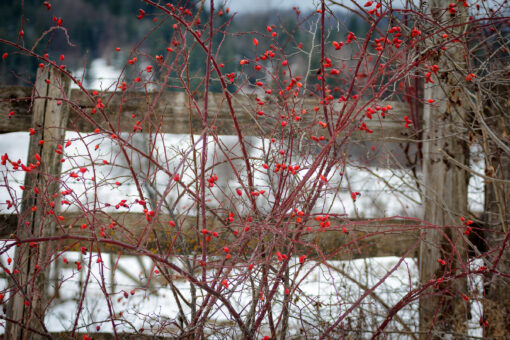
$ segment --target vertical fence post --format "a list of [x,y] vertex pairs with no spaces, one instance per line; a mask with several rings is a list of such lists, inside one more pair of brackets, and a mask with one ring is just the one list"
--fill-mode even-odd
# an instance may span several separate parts
[[[461,223],[459,217],[467,215],[467,191],[469,174],[447,158],[451,157],[461,164],[469,166],[469,151],[465,137],[467,133],[466,122],[467,110],[463,96],[462,89],[459,85],[464,78],[463,74],[466,63],[461,42],[453,42],[448,44],[444,50],[438,50],[430,59],[430,63],[438,66],[436,82],[425,84],[424,92],[425,100],[431,99],[436,100],[432,105],[424,105],[423,178],[424,204],[425,208],[424,219],[435,227],[428,229],[421,245],[419,260],[420,279],[423,285],[431,280],[440,279],[449,269],[453,272],[465,270],[464,263],[467,255],[463,232],[456,228],[444,228],[448,226],[455,226]],[[427,290],[428,294],[422,296],[419,307],[421,339],[442,339],[453,333],[467,334],[467,323],[469,311],[467,304],[459,295],[467,292],[467,281],[464,277],[437,285],[438,289],[444,290],[441,294],[437,294],[432,287]],[[444,14],[444,8],[448,8],[449,0],[431,0],[428,5],[430,17],[443,25],[450,27],[447,31],[449,36],[461,36],[467,16],[466,8],[460,8],[453,18]],[[448,266],[443,266],[438,262],[439,258],[448,261]],[[438,44],[432,40],[432,45]]]
[[[21,205],[21,213],[18,218],[15,240],[21,240],[29,238],[45,237],[54,234],[56,227],[56,218],[55,209],[59,206],[58,195],[60,186],[61,156],[55,152],[58,144],[63,144],[68,116],[68,106],[65,101],[70,96],[70,80],[66,77],[55,67],[48,66],[38,69],[33,95],[32,118],[32,128],[36,131],[30,137],[27,164],[36,164],[35,153],[41,156],[40,164],[25,174],[24,189]],[[48,338],[40,334],[48,333],[44,324],[44,315],[48,306],[49,270],[53,254],[50,243],[45,242],[33,244],[24,244],[16,247],[14,264],[19,273],[13,276],[11,283],[10,300],[7,316],[12,321],[7,323],[5,334],[7,339],[33,339]]]
[[[487,229],[486,238],[488,249],[498,250],[489,257],[492,267],[487,268],[501,273],[510,273],[510,245],[507,238],[510,222],[510,185],[507,181],[510,177],[510,155],[504,148],[506,144],[498,143],[496,138],[501,137],[504,143],[508,143],[508,128],[510,124],[510,104],[507,100],[510,96],[510,86],[503,83],[497,83],[497,77],[487,95],[488,97],[481,106],[483,111],[476,112],[480,120],[485,120],[486,124],[482,125],[485,142],[487,148],[486,165],[486,172],[489,176],[506,181],[485,181],[485,195],[484,214],[483,218]],[[509,279],[492,272],[487,274],[484,292],[483,321],[488,323],[484,336],[495,339],[508,337],[510,333],[510,298]],[[485,134],[489,135],[490,131],[495,137],[486,138]]]

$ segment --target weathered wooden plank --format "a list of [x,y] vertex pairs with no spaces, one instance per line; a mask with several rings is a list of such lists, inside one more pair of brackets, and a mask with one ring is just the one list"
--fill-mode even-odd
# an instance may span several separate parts
[[[70,113],[67,129],[85,132],[92,132],[98,127],[109,132],[130,132],[138,120],[143,132],[152,132],[186,134],[190,132],[190,123],[194,133],[200,133],[202,126],[200,113],[203,107],[203,100],[194,97],[190,107],[189,99],[184,92],[165,92],[160,95],[152,92],[148,94],[132,92],[108,92],[95,96],[88,96],[78,89],[71,92],[71,101],[77,106]],[[271,134],[280,122],[280,115],[289,115],[286,119],[293,122],[297,127],[309,125],[313,115],[313,108],[318,105],[317,99],[308,99],[304,101],[297,101],[289,110],[287,105],[283,107],[269,98],[259,98],[266,103],[258,106],[257,96],[235,95],[233,99],[236,116],[244,134],[261,136]],[[364,116],[363,103],[357,104],[356,111],[362,111],[356,121],[351,123],[346,131],[341,134],[340,138],[349,130],[354,129],[352,140],[380,140],[386,138],[410,138],[414,130],[404,128],[404,116],[409,113],[408,104],[401,102],[386,102],[378,104],[393,106],[391,112],[382,120],[376,114],[372,120],[364,119],[368,129],[373,130],[371,134],[357,130]],[[31,92],[30,88],[14,87],[2,87],[0,91],[0,100],[5,111],[13,109],[16,114],[9,119],[0,121],[0,133],[20,131],[27,131],[31,126],[29,109]],[[227,104],[222,93],[210,94],[209,114],[212,129],[221,135],[234,135],[235,131]],[[91,120],[85,120],[77,108],[83,109],[89,114],[96,105],[99,97],[105,105],[106,119],[97,109]],[[337,118],[343,105],[350,106],[354,104],[335,103],[333,117]],[[302,121],[294,122],[293,111],[300,115]],[[257,116],[256,111],[265,111],[265,116]],[[302,110],[306,110],[307,114],[301,114]],[[318,126],[316,133],[321,135]],[[15,98],[22,98],[18,102]]]
[[14,234],[16,231],[17,227],[18,215],[14,214],[0,214],[0,238],[3,239],[13,239]]
[[[33,112],[30,109],[31,100],[30,99],[32,94],[33,88],[29,87],[11,86],[0,87],[0,110],[2,115],[2,119],[0,119],[0,133],[4,133],[22,131],[27,131],[30,126],[31,128]],[[10,111],[14,113],[13,115],[9,115]]]
[[[469,167],[469,149],[466,139],[462,138],[470,130],[467,104],[470,100],[466,98],[459,84],[465,80],[465,70],[470,66],[464,56],[464,47],[459,43],[451,43],[444,52],[430,57],[429,62],[438,65],[439,71],[434,82],[424,82],[424,98],[434,98],[434,105],[427,105],[424,110],[423,176],[424,220],[441,228],[427,230],[421,246],[420,255],[420,280],[423,285],[449,272],[449,268],[461,268],[466,265],[467,249],[464,234],[455,229],[441,227],[458,224],[459,218],[468,214],[468,192],[469,172],[451,163],[441,152],[452,156],[458,163]],[[453,280],[449,280],[440,288],[444,291],[438,294],[434,287],[430,287],[420,299],[419,308],[421,339],[440,339],[450,333],[467,334],[469,314],[469,305],[457,297],[463,294],[469,294],[467,277],[460,277]],[[448,5],[448,0],[433,0],[428,2],[428,11],[431,17],[441,25],[452,27],[451,34],[460,35],[464,32],[461,24],[467,21],[468,12],[467,8],[461,8],[450,18],[440,15],[436,9]],[[446,259],[448,266],[442,266],[437,259]],[[435,45],[434,41],[425,41],[430,45]]]
[[[502,249],[502,252],[497,255],[502,257],[494,266],[496,271],[500,273],[510,273],[510,247],[504,245],[504,237],[510,224],[510,186],[508,182],[486,181],[485,190],[484,217],[489,231],[485,232],[488,249]],[[488,283],[485,287],[484,298],[484,317],[490,325],[486,328],[486,337],[491,338],[506,337],[510,332],[510,290],[508,286],[509,280],[502,275],[492,274],[486,279]],[[510,126],[510,101],[510,86],[504,83],[500,84],[495,81],[493,85],[493,95],[486,99],[490,104],[480,106],[485,108],[485,112],[476,112],[478,119],[484,119],[487,124],[486,130],[490,130],[501,140],[508,144],[508,126]],[[510,154],[504,150],[505,144],[500,143],[494,138],[487,138],[488,152],[491,156],[486,169],[494,169],[490,176],[507,181],[510,177]],[[495,100],[497,105],[492,104]]]
[[[14,263],[19,264],[19,276],[17,290],[8,307],[7,314],[10,319],[19,321],[26,320],[29,326],[37,330],[41,330],[41,324],[33,321],[28,317],[34,317],[33,313],[29,316],[28,309],[24,307],[24,302],[30,296],[29,287],[25,287],[30,276],[33,275],[34,259],[36,255],[35,249],[31,249],[27,244],[16,249]],[[34,192],[28,190],[23,193],[21,208],[21,215],[13,232],[20,239],[27,238],[33,235],[37,212],[32,211],[30,207],[37,206],[37,198]],[[43,147],[38,144],[38,141],[43,139],[43,132],[46,100],[42,99],[36,99],[33,103],[31,120],[29,121],[31,127],[33,126],[35,130],[29,141],[28,159],[33,159],[36,153],[41,153]],[[38,71],[35,87],[35,91],[38,96],[46,97],[48,93],[48,84],[44,81],[50,77],[49,68],[45,68]],[[21,338],[25,332],[23,328],[18,324],[7,322],[5,332],[9,338],[16,339]],[[26,174],[24,182],[25,186],[29,188],[35,187],[39,179],[39,172],[33,171]],[[12,280],[10,284],[16,284]],[[24,225],[26,221],[29,225]]]
[[[59,183],[56,179],[60,178],[61,164],[59,155],[55,153],[57,145],[64,140],[66,121],[68,116],[67,107],[63,102],[45,98],[64,98],[69,95],[70,82],[56,69],[47,67],[38,69],[36,84],[34,90],[33,114],[31,124],[32,129],[29,145],[28,160],[36,164],[36,168],[25,174],[25,185],[33,190],[24,190],[21,208],[21,215],[17,222],[16,237],[23,239],[31,237],[49,237],[55,232],[55,222],[45,218],[42,207],[47,205],[48,201],[58,199]],[[40,331],[44,329],[44,315],[48,302],[47,288],[50,259],[53,251],[51,242],[47,242],[35,248],[25,245],[16,248],[15,257],[15,263],[19,270],[19,275],[12,285],[17,288],[9,306],[8,315],[11,320],[17,320],[23,324]],[[43,339],[41,335],[29,332],[19,324],[7,322],[6,333],[10,339]],[[37,161],[35,154],[41,155],[41,162]],[[29,302],[28,308],[24,302]]]
[[[390,256],[401,256],[409,249],[416,245],[419,235],[420,225],[413,221],[401,219],[383,219],[370,221],[362,220],[345,221],[339,220],[332,220],[330,225],[339,227],[333,229],[324,229],[324,232],[314,232],[302,237],[298,247],[299,251],[308,252],[311,248],[307,246],[306,242],[317,244],[321,252],[327,256],[338,250],[332,258],[337,259],[345,259]],[[131,244],[136,244],[139,236],[148,223],[143,213],[124,213],[100,214],[94,215],[92,224],[89,215],[85,218],[79,213],[63,214],[64,219],[62,223],[67,234],[78,236],[92,236],[94,232],[100,237],[100,232],[102,227],[107,238],[117,240]],[[156,235],[161,246],[166,249],[179,232],[180,241],[175,244],[175,252],[183,254],[189,254],[197,250],[199,246],[195,233],[197,229],[195,217],[182,217],[177,220],[177,227],[169,227],[168,222],[171,218],[167,215],[161,214],[152,220],[154,233],[149,237],[147,247],[154,248]],[[233,235],[233,230],[242,230],[240,226],[225,227],[218,219],[210,218],[208,222],[208,229],[219,232],[221,237],[212,239],[208,246],[209,251],[220,251],[227,244],[233,243],[237,239]],[[14,226],[4,226],[2,237],[9,237]],[[256,245],[259,240],[255,238],[248,244],[247,251]],[[106,246],[102,249],[115,252],[120,250],[112,246]],[[5,223],[13,223],[14,217],[4,218]],[[319,230],[318,222],[314,221],[311,226]],[[81,229],[82,224],[87,224],[87,229]],[[347,234],[342,231],[342,227],[346,227]],[[63,244],[72,244],[71,239]],[[108,226],[115,222],[113,229]],[[411,255],[417,255],[417,251],[413,251]],[[285,242],[294,242],[290,238]],[[56,235],[63,235],[60,230]]]

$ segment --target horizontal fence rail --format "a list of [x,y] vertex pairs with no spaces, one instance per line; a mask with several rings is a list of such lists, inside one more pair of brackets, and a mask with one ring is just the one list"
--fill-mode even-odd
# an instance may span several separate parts
[[[420,236],[419,229],[423,227],[419,222],[407,219],[389,219],[359,220],[344,220],[330,219],[331,226],[327,228],[321,228],[318,222],[308,223],[312,228],[313,233],[308,236],[301,237],[299,241],[302,245],[298,248],[309,248],[312,243],[318,245],[317,252],[309,255],[315,257],[324,257],[337,260],[345,260],[370,257],[401,256],[408,250],[416,246]],[[59,232],[58,236],[64,236],[63,241],[68,244],[75,244],[76,251],[80,249],[74,240],[82,238],[83,242],[98,236],[104,235],[104,239],[108,241],[116,240],[134,245],[148,224],[146,215],[142,213],[114,213],[94,216],[95,220],[92,224],[79,213],[62,214],[61,228],[66,232]],[[175,250],[183,255],[195,253],[201,250],[196,240],[196,216],[186,216],[178,220],[175,227],[169,229],[168,222],[173,218],[163,213],[152,218],[150,222],[154,233],[146,240],[150,248],[154,248],[157,236],[159,241],[164,240],[164,244],[159,245],[167,247],[174,244]],[[208,251],[221,253],[224,246],[235,243],[236,239],[233,233],[236,229],[241,237],[243,226],[237,225],[227,225],[215,218],[209,218],[208,223],[208,230],[218,232],[220,236],[212,239],[208,244]],[[0,215],[0,238],[11,239],[16,231],[18,223],[18,215]],[[251,235],[247,235],[251,240],[246,249],[247,254],[258,243],[257,230],[252,227]],[[102,249],[106,251],[113,247],[104,242]],[[83,224],[87,224],[87,229],[80,229]],[[289,237],[288,242],[298,242]],[[411,254],[417,257],[417,250]],[[175,242],[175,238],[179,238],[179,242]],[[323,232],[317,233],[317,229]]]
[[[92,124],[78,115],[76,111],[71,107],[66,127],[70,131],[90,132],[98,128],[109,129],[106,122],[111,121],[116,132],[132,132],[134,121],[148,117],[140,122],[141,131],[151,133],[187,134],[191,132],[198,133],[202,130],[202,120],[199,113],[203,108],[203,99],[196,97],[191,106],[184,92],[139,93],[106,92],[99,94],[106,106],[107,119],[96,119],[97,124]],[[340,134],[339,139],[352,132],[351,141],[400,141],[413,142],[417,134],[414,128],[405,128],[405,116],[410,116],[408,103],[389,101],[378,104],[382,106],[392,106],[385,118],[376,115],[370,120],[362,120],[373,133],[358,130],[360,117],[350,125],[353,131],[344,131]],[[269,101],[262,106],[257,104],[256,95],[234,95],[233,99],[234,111],[244,135],[267,135],[273,128],[283,108],[276,103]],[[31,106],[33,89],[28,87],[7,86],[0,88],[0,100],[4,110],[14,111],[16,113],[7,119],[0,120],[0,133],[26,131],[31,128],[32,120]],[[232,135],[236,133],[226,101],[222,94],[214,93],[209,95],[210,100],[208,110],[211,122],[210,126],[219,135]],[[73,89],[68,100],[76,107],[91,111],[96,104],[80,90]],[[312,118],[313,109],[319,104],[316,100],[309,99],[296,102],[295,111],[307,110],[301,117],[303,124],[309,124]],[[333,107],[335,112],[340,112],[344,104],[348,106],[345,112],[362,110],[366,103],[360,102],[354,106],[350,103],[335,103]],[[262,111],[266,113],[262,118],[255,112]],[[262,96],[261,101],[266,99]]]

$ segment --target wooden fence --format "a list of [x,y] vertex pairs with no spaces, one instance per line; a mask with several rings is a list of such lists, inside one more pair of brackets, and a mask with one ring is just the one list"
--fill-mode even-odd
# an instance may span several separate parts
[[[71,103],[85,109],[93,109],[95,104],[79,90],[69,90],[69,83],[64,84],[58,73],[50,72],[46,68],[39,72],[35,88],[10,86],[0,88],[0,100],[5,110],[9,109],[15,111],[15,115],[7,119],[0,120],[0,133],[27,131],[35,127],[36,133],[30,136],[28,159],[33,159],[34,154],[46,155],[54,161],[47,171],[56,178],[60,177],[60,161],[55,156],[56,141],[63,141],[65,130],[84,132],[90,132],[99,127],[79,116],[64,103],[57,105],[57,101],[50,98],[63,98],[62,88],[66,91]],[[118,123],[115,132],[131,132],[133,128],[132,114],[139,114],[148,110],[155,112],[151,121],[144,121],[140,126],[143,131],[156,131],[160,133],[188,134],[192,131],[201,131],[203,121],[196,113],[190,121],[190,109],[185,94],[181,92],[149,93],[132,94],[128,100],[123,99],[121,92],[100,94],[102,98],[108,98],[106,112],[109,121]],[[368,134],[357,129],[349,140],[353,142],[365,141],[390,143],[397,142],[413,142],[415,130],[404,128],[404,116],[409,115],[408,104],[401,102],[386,102],[392,106],[391,114],[383,120],[377,119],[365,120],[368,128],[375,132]],[[260,136],[264,134],[265,125],[274,123],[266,119],[255,118],[250,113],[256,105],[255,96],[239,96],[234,97],[235,109],[243,134]],[[371,251],[358,255],[364,257],[399,255],[415,239],[398,231],[391,237],[375,237],[366,242]],[[234,135],[235,131],[222,94],[212,94],[209,110],[219,135]],[[383,220],[369,222],[355,221],[359,233],[376,232],[408,223],[402,220]],[[16,215],[1,215],[0,237],[11,238],[25,220]],[[136,227],[144,218],[143,214],[127,213],[114,215],[113,220],[136,235]],[[84,221],[77,214],[64,214],[66,226],[80,226]],[[333,238],[325,232],[324,243],[332,244],[330,249],[334,249],[344,241],[342,236]],[[311,100],[303,102],[301,108],[311,112],[317,103]],[[24,186],[29,187],[38,180],[32,178],[35,174],[27,173]],[[265,106],[266,111],[276,110],[275,103],[268,102]],[[84,234],[77,228],[69,228],[72,235]],[[42,138],[51,141],[41,146],[37,144]],[[109,129],[106,118],[99,128]],[[168,216],[159,216],[159,220],[168,222]],[[60,133],[48,138],[47,132]],[[46,84],[45,79],[53,80],[51,84]],[[183,226],[191,226],[192,220]],[[261,131],[255,130],[255,123]],[[24,208],[33,206],[32,202]],[[309,117],[304,115],[305,121]],[[58,193],[58,188],[53,189]]]
[[[98,128],[113,132],[106,123],[93,124],[76,114],[76,110],[69,110],[69,105],[55,98],[70,98],[69,103],[91,111],[95,104],[79,90],[70,90],[69,80],[61,76],[57,69],[44,68],[39,70],[35,87],[0,87],[0,98],[3,108],[15,111],[15,116],[0,120],[0,133],[36,130],[30,137],[28,159],[33,159],[37,152],[45,162],[47,175],[60,178],[61,160],[55,152],[58,142],[65,140],[65,130],[89,132]],[[115,134],[133,130],[131,115],[149,110],[153,113],[150,120],[143,121],[140,126],[144,132],[188,134],[192,131],[201,132],[203,120],[197,115],[190,114],[189,98],[183,93],[175,92],[143,94],[131,93],[128,101],[124,100],[122,93],[102,93],[101,97],[105,100],[107,116],[114,123]],[[336,259],[385,256],[401,256],[417,242],[419,235],[416,226],[419,222],[404,220],[379,219],[370,221],[350,221],[348,234],[336,231],[327,231],[313,236],[323,253],[327,254],[336,249],[344,249],[334,255]],[[55,225],[42,231],[37,229],[44,217],[41,211],[32,211],[31,207],[38,205],[38,197],[25,190],[20,215],[0,215],[0,235],[4,238],[22,238],[36,235],[49,236],[57,230]],[[377,119],[366,121],[368,128],[375,132],[370,134],[356,130],[350,140],[359,141],[385,142],[412,141],[414,129],[404,129],[404,116],[409,114],[407,103],[391,102],[392,112],[385,120]],[[260,136],[266,134],[274,123],[268,118],[256,118],[252,113],[257,106],[254,96],[234,96],[235,109],[243,134]],[[211,94],[210,113],[218,135],[231,135],[235,133],[227,107],[221,94]],[[131,235],[134,240],[143,232],[139,226],[144,225],[145,215],[134,213],[118,213],[103,217],[106,224],[115,221],[121,236]],[[20,270],[20,281],[24,282],[34,268],[31,248],[24,245],[17,253],[16,263],[25,263],[25,267]],[[78,227],[84,222],[80,214],[62,214],[69,236],[85,236],[84,232]],[[180,250],[185,253],[197,248],[192,231],[197,219],[189,217],[181,224],[187,245]],[[13,300],[11,318],[22,319],[26,310],[23,306],[23,297],[18,293]],[[25,186],[31,189],[37,182],[39,187],[45,187],[45,177],[34,171],[25,175]],[[170,217],[161,214],[154,223],[157,232],[163,231]],[[57,181],[48,182],[46,196],[58,195],[59,189]],[[312,112],[316,102],[304,101],[299,108]],[[263,109],[268,112],[278,109],[278,103],[267,101]],[[35,287],[43,287],[47,279],[39,275]],[[213,246],[221,247],[229,239],[218,239]],[[17,335],[22,329],[12,329],[8,327],[7,331]],[[331,223],[346,224],[344,220]],[[43,252],[51,251],[47,245]],[[44,145],[39,144],[39,140],[45,140]],[[101,221],[102,216],[96,216]]]

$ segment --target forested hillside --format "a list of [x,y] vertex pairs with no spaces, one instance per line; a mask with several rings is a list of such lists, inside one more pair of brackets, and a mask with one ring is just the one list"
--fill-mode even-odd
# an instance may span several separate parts
[[[26,48],[42,54],[48,51],[52,59],[56,60],[64,53],[66,67],[73,70],[83,67],[93,59],[103,58],[121,68],[128,59],[129,53],[134,46],[142,41],[142,50],[151,52],[152,56],[164,54],[172,37],[174,29],[161,14],[155,14],[155,10],[136,0],[121,1],[117,0],[106,1],[96,0],[57,0],[51,1],[25,0],[23,7],[21,1],[0,2],[0,36],[13,40],[20,39]],[[214,24],[223,32],[229,25],[229,35],[215,34],[215,45],[220,48],[218,53],[219,59],[224,61],[226,71],[234,72],[239,65],[239,61],[252,46],[251,35],[243,39],[239,39],[235,32],[247,32],[246,28],[253,32],[266,32],[266,25],[272,25],[279,30],[293,34],[281,34],[280,45],[290,54],[300,48],[307,50],[311,49],[312,39],[321,32],[308,13],[303,13],[296,9],[282,12],[275,16],[273,12],[259,13],[232,13],[224,6],[222,20]],[[12,55],[0,65],[0,84],[22,84],[27,75],[34,74],[38,64],[36,60],[13,51],[4,50]],[[327,36],[330,41],[345,39],[345,31],[348,30],[359,36],[368,30],[368,24],[357,16],[344,12],[339,12],[335,14],[346,27],[327,27],[338,36]],[[203,21],[208,15],[208,9],[201,6],[201,2],[169,1],[175,5],[189,8],[189,14]],[[190,52],[189,58],[190,68],[194,72],[204,71],[203,57],[191,43],[187,48]],[[261,38],[260,52],[269,48]],[[138,19],[140,9],[146,12],[142,19]],[[113,53],[117,47],[121,47],[122,53]],[[318,66],[319,61],[314,58],[311,63]],[[23,36],[18,36],[19,30],[23,30]],[[40,32],[46,32],[42,37]]]

